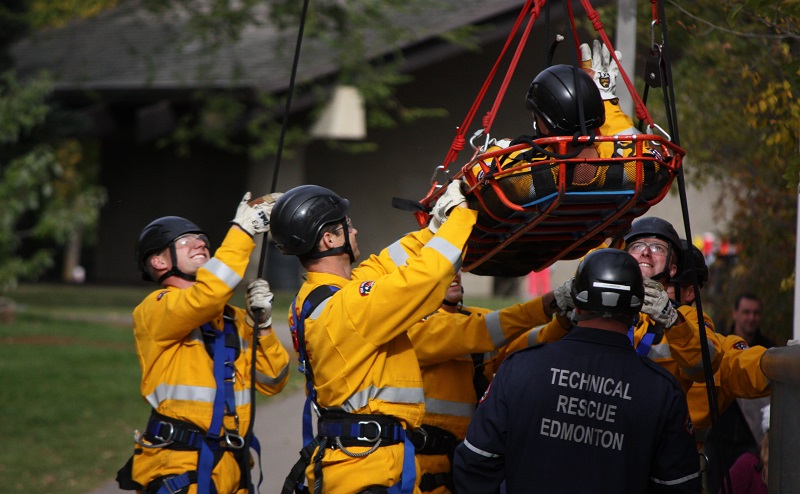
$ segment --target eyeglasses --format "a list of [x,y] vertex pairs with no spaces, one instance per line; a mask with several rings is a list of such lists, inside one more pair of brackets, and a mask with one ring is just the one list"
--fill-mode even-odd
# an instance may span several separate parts
[[651,254],[657,256],[665,256],[668,254],[669,250],[668,246],[662,244],[656,243],[649,243],[641,241],[637,241],[628,246],[627,251],[630,253],[642,253],[645,249],[649,249]]
[[[347,216],[346,223],[349,231],[351,231],[354,229],[353,224],[350,218],[348,217]],[[333,230],[334,233],[338,233],[338,232],[343,230],[344,226],[341,226]]]
[[191,248],[195,247],[198,241],[202,241],[205,245],[205,246],[210,248],[210,242],[208,238],[205,234],[187,234],[176,238],[174,242],[176,247],[180,248],[184,247]]

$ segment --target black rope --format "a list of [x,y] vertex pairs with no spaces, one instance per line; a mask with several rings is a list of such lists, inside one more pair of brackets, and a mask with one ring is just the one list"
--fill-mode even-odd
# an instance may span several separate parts
[[[711,363],[709,344],[705,335],[706,329],[700,289],[695,270],[694,261],[694,256],[688,255],[685,261],[691,270],[696,297],[695,303],[698,319],[698,328],[701,345],[701,353],[705,376],[711,423],[712,431],[718,422],[718,403]],[[676,145],[680,146],[680,139],[677,121],[677,115],[669,52],[668,31],[664,2],[659,2],[659,12],[661,20],[662,32],[663,73],[664,77],[663,88],[668,123],[672,140]],[[682,166],[677,174],[682,214],[685,227],[686,240],[690,243],[692,238],[686,191],[684,171]],[[727,481],[727,487],[723,487],[725,492],[731,493],[730,473],[726,470],[723,475]]]
[[[296,44],[287,97],[278,145],[272,183],[270,189],[271,193],[276,191],[282,153],[284,146],[295,83],[308,8],[309,0],[304,0]],[[254,432],[256,395],[256,363],[259,338],[259,324],[262,314],[262,310],[258,310],[255,315],[253,325],[253,339],[251,347],[250,414],[248,432],[245,437],[245,451],[249,453]],[[268,254],[269,238],[268,234],[263,236],[258,270],[259,278],[265,278]],[[249,460],[242,472],[246,477],[246,483],[249,494],[254,492],[249,465]],[[261,464],[263,465],[263,458],[259,458]],[[245,454],[244,457],[249,458],[249,454]]]

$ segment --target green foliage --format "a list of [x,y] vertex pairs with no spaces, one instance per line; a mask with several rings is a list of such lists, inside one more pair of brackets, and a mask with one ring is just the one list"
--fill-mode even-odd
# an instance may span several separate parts
[[[395,88],[410,81],[410,77],[401,73],[403,61],[399,47],[413,40],[417,34],[393,22],[398,16],[432,6],[425,0],[388,0],[381,2],[360,0],[345,2],[310,2],[303,37],[304,47],[313,42],[321,43],[339,72],[331,79],[295,88],[296,98],[305,93],[313,95],[318,104],[311,114],[312,119],[321,111],[334,85],[343,84],[357,87],[366,102],[368,128],[391,129],[400,124],[408,124],[423,118],[433,118],[445,115],[444,110],[435,108],[407,108],[395,96]],[[273,94],[259,92],[246,101],[237,96],[208,92],[197,92],[194,99],[199,108],[197,115],[189,115],[181,120],[177,131],[161,144],[176,144],[180,153],[187,153],[192,142],[200,140],[230,152],[245,153],[260,160],[277,154],[285,106],[284,95],[279,99]],[[198,51],[210,60],[219,49],[239,40],[244,30],[259,27],[269,23],[277,27],[284,36],[286,44],[278,48],[284,55],[293,54],[298,29],[301,23],[302,3],[295,0],[278,0],[267,3],[258,0],[201,2],[186,0],[146,0],[145,5],[160,15],[189,19],[188,28],[181,36],[183,44],[200,43],[204,48]],[[284,146],[288,149],[308,142],[307,121],[291,121],[284,137]],[[465,27],[446,34],[448,40],[474,49],[477,30]],[[356,143],[328,143],[333,146],[355,152],[372,151],[377,147],[375,143],[363,141]],[[392,55],[376,58],[377,47],[389,47]],[[235,68],[231,78],[234,85],[239,72]],[[237,139],[243,129],[247,139]],[[195,74],[199,81],[204,74]]]
[[791,334],[793,271],[797,200],[800,100],[793,88],[800,87],[797,59],[800,54],[796,26],[799,3],[733,0],[720,3],[709,0],[690,2],[671,2],[666,5],[674,56],[673,69],[683,147],[687,149],[687,176],[692,180],[714,179],[721,182],[725,197],[715,207],[719,214],[732,219],[728,224],[719,223],[719,232],[741,247],[736,264],[717,266],[713,274],[719,278],[709,296],[714,314],[728,314],[735,293],[746,290],[761,294],[766,306],[764,327],[771,336],[783,341]]
[[[23,284],[10,294],[22,309],[15,324],[0,327],[0,372],[6,380],[0,391],[0,400],[7,405],[0,409],[0,439],[6,446],[0,453],[0,483],[3,493],[38,493],[85,494],[114,479],[116,472],[133,453],[132,431],[144,428],[150,409],[139,393],[141,374],[132,334],[131,310],[151,291],[150,287],[120,287],[76,285]],[[258,405],[278,400],[303,388],[303,375],[292,368],[289,385],[275,397],[258,396]],[[277,292],[275,313],[286,314],[293,294]],[[243,290],[237,290],[234,303],[244,304]],[[293,447],[280,454],[297,454]]]
[[[48,76],[42,75],[23,84],[17,80],[13,71],[3,71],[0,75],[0,294],[14,287],[19,279],[34,279],[51,266],[54,249],[77,235],[90,234],[98,221],[99,209],[105,200],[105,191],[97,185],[99,179],[98,161],[91,143],[81,142],[71,137],[82,123],[75,115],[52,107],[49,102],[52,82]],[[60,1],[35,0],[4,2],[0,12],[0,71],[5,65],[6,51],[11,44],[31,30],[59,26],[73,18],[87,17],[116,4],[116,0],[76,0]]]
[[49,81],[41,79],[24,87],[18,84],[12,73],[6,72],[0,80],[0,293],[14,286],[19,278],[35,276],[51,264],[50,251],[45,248],[38,249],[24,258],[16,253],[25,238],[41,235],[35,224],[20,222],[26,214],[39,210],[43,202],[54,195],[53,180],[61,171],[52,146],[45,143],[24,143],[25,137],[31,135],[35,128],[43,124],[49,110],[45,102],[50,90]]
[[58,27],[63,25],[75,18],[84,18],[93,16],[106,9],[114,6],[119,2],[116,0],[34,0],[30,2],[30,9],[25,17],[25,21],[34,29]]

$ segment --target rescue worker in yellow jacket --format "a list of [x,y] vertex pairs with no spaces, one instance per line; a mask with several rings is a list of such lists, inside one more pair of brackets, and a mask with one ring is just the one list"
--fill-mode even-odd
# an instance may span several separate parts
[[723,356],[722,347],[709,318],[700,331],[696,308],[686,305],[679,305],[670,299],[666,289],[682,264],[683,252],[678,234],[670,223],[658,217],[646,217],[635,220],[630,231],[625,237],[625,250],[637,260],[645,280],[645,301],[638,322],[631,332],[630,337],[638,353],[660,364],[676,378],[684,391],[688,392],[694,382],[703,382],[705,377],[700,338],[705,338],[709,349],[712,373],[718,369]]
[[[714,375],[714,383],[717,396],[717,402],[720,414],[738,398],[762,398],[770,395],[770,381],[760,368],[761,358],[768,348],[761,346],[749,347],[744,339],[735,335],[728,336],[717,334],[722,346],[723,356],[718,370]],[[694,383],[687,396],[692,418],[699,442],[703,439],[704,434],[711,425],[706,381]],[[672,289],[675,294],[674,298],[682,305],[694,305],[696,298],[693,275],[686,262],[682,273],[672,279]],[[680,239],[685,252],[684,256],[693,256],[694,268],[700,290],[708,283],[709,272],[702,252],[696,247]]]
[[[719,415],[725,411],[738,399],[765,398],[771,394],[770,381],[761,369],[760,362],[767,348],[757,345],[750,347],[744,339],[736,335],[727,335],[717,334],[722,347],[723,355],[719,368],[713,377]],[[707,384],[703,382],[694,382],[687,395],[687,399],[692,420],[694,424],[698,450],[705,451],[709,461],[707,484],[716,491],[715,486],[721,485],[721,477],[728,466],[725,462],[731,463],[735,458],[722,458],[728,451],[716,451],[713,444],[705,443],[712,424],[709,403]],[[679,301],[681,305],[694,305],[697,298],[694,283],[696,276],[698,287],[701,291],[708,282],[709,271],[702,253],[698,248],[681,239],[685,259],[692,255],[692,268],[685,262],[681,273],[672,279],[672,298]]]
[[247,289],[247,310],[229,305],[229,300],[243,277],[255,244],[253,236],[269,231],[269,211],[277,194],[266,197],[260,204],[250,205],[248,192],[239,206],[228,233],[212,258],[210,241],[203,230],[185,218],[169,216],[156,219],[143,229],[138,239],[136,259],[144,279],[157,282],[161,287],[146,297],[133,311],[134,337],[142,371],[141,394],[152,407],[151,417],[143,433],[137,432],[136,445],[128,485],[147,493],[249,493],[251,460],[249,446],[257,447],[257,441],[248,430],[252,411],[251,390],[252,348],[255,312],[259,314],[255,370],[255,387],[264,395],[277,394],[288,381],[288,354],[271,328],[272,295],[265,280],[255,280]]
[[[434,206],[431,224],[352,268],[360,253],[356,238],[358,232],[349,218],[349,202],[328,189],[313,185],[297,186],[279,199],[272,213],[272,235],[283,254],[297,255],[307,271],[306,282],[301,286],[290,313],[290,323],[307,380],[310,403],[319,414],[316,437],[309,433],[310,419],[304,423],[304,460],[298,463],[284,486],[284,493],[300,487],[303,472],[316,493],[418,493],[416,464],[409,434],[421,425],[425,407],[419,364],[407,332],[412,325],[438,308],[462,260],[462,251],[476,219],[476,212],[467,208],[460,182],[452,182]],[[420,244],[419,254],[404,258]]]
[[559,310],[552,291],[526,302],[498,310],[463,306],[463,287],[460,271],[452,281],[439,310],[413,326],[408,332],[420,363],[425,399],[425,413],[422,425],[414,436],[417,458],[420,468],[420,491],[438,494],[453,492],[452,459],[456,445],[463,440],[478,401],[492,376],[485,376],[483,370],[486,365],[491,365],[491,355],[504,347],[519,335],[533,326],[546,325],[543,331],[538,332],[538,342],[555,341],[565,335],[571,325],[568,319],[558,316]]

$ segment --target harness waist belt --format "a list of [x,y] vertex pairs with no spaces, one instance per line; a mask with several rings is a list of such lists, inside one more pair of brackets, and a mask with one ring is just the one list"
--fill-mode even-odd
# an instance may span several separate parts
[[416,454],[431,455],[447,455],[452,457],[456,447],[460,441],[450,432],[444,429],[430,425],[424,424],[410,434],[410,439],[415,448]]
[[[153,410],[151,414],[143,437],[154,445],[177,450],[200,450],[208,435],[196,425],[192,423],[168,417]],[[226,431],[220,441],[220,448],[228,450],[240,450],[244,445],[244,439],[239,435]]]
[[336,411],[327,411],[319,418],[317,426],[318,430],[318,437],[339,438],[343,446],[373,446],[380,440],[381,446],[395,444],[404,442],[405,430],[399,420],[391,416],[371,414],[354,414]]

